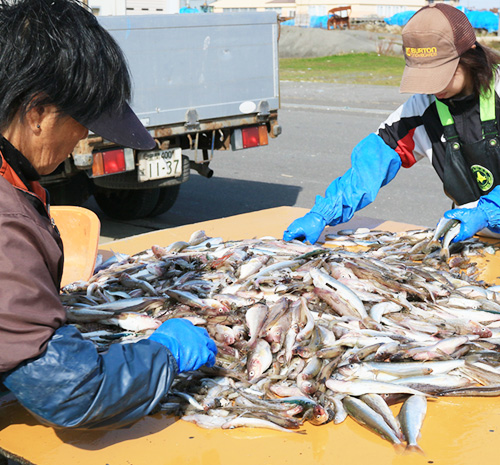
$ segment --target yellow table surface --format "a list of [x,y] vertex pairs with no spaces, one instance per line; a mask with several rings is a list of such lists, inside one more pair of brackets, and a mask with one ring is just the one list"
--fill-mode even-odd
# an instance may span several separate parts
[[[57,430],[40,424],[9,394],[0,399],[0,451],[22,462],[40,465],[146,465],[219,464],[256,465],[279,464],[318,465],[347,464],[351,465],[424,464],[455,465],[500,464],[500,398],[445,398],[430,400],[420,443],[426,455],[399,453],[386,441],[349,419],[339,425],[331,423],[317,427],[307,424],[304,428],[307,434],[285,433],[261,429],[208,430],[159,414],[143,418],[127,429],[108,431],[85,431]],[[165,246],[176,240],[187,240],[192,232],[202,229],[210,236],[219,236],[233,240],[270,235],[281,238],[282,232],[292,220],[304,214],[308,210],[289,207],[282,207],[145,234],[101,245],[101,249],[133,254],[157,244]],[[410,225],[359,217],[342,228],[363,226],[390,231],[409,229]],[[485,266],[492,277],[500,271],[491,259]]]

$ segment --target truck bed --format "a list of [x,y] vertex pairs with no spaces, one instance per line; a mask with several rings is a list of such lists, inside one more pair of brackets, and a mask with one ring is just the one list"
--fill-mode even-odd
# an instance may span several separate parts
[[260,102],[267,101],[270,110],[277,110],[279,106],[279,87],[277,42],[278,26],[276,13],[271,12],[245,12],[247,13],[148,15],[98,17],[99,21],[111,34],[122,48],[128,61],[133,81],[133,92],[132,107],[146,127],[183,124],[187,121],[187,111],[196,110],[197,121],[224,119],[258,112]]

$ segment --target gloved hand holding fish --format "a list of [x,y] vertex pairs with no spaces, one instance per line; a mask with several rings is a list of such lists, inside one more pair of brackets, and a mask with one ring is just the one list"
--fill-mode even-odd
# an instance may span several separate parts
[[444,218],[457,220],[461,223],[459,233],[453,237],[452,242],[458,242],[470,238],[478,232],[486,228],[496,233],[500,233],[500,185],[489,194],[480,198],[476,207],[472,208],[460,208],[450,210],[444,213]]
[[445,212],[443,216],[436,226],[435,233],[426,250],[429,253],[437,249],[441,249],[440,256],[445,259],[449,258],[449,245],[469,239],[477,233],[486,228],[495,233],[500,233],[500,186],[498,186],[488,194],[481,197],[475,207],[467,208],[456,208]]

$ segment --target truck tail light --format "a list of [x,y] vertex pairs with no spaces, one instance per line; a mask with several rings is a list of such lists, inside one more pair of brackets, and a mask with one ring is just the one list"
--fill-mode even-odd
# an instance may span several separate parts
[[268,134],[266,125],[261,125],[238,129],[235,129],[231,136],[231,142],[233,150],[237,150],[259,146],[268,145]]
[[92,177],[95,177],[119,173],[127,171],[133,170],[135,165],[133,151],[134,150],[126,148],[124,149],[117,149],[93,153]]

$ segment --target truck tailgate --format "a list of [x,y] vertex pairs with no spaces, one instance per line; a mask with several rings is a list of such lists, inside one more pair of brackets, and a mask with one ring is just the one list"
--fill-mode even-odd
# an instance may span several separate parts
[[279,88],[277,38],[278,34],[277,15],[273,12],[249,12],[247,13],[148,15],[98,17],[99,21],[111,34],[123,49],[129,64],[133,81],[133,97],[132,106],[146,127],[185,123],[187,110],[196,110],[199,121],[256,113],[260,101],[267,101],[270,110],[279,108]]

